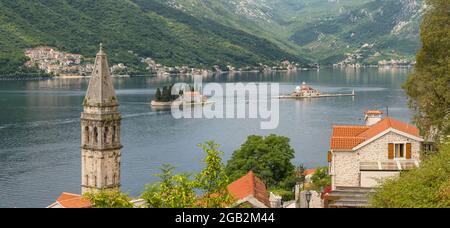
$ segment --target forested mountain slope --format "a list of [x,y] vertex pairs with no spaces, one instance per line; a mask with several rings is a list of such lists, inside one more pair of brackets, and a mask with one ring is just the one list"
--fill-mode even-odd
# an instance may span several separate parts
[[4,74],[13,73],[22,66],[26,59],[23,53],[25,48],[40,46],[51,46],[67,52],[78,53],[91,58],[97,52],[99,42],[103,42],[110,54],[110,58],[113,63],[120,62],[140,68],[140,57],[152,57],[158,62],[169,66],[185,64],[198,67],[209,67],[216,64],[232,64],[236,66],[256,65],[260,63],[270,64],[286,59],[301,61],[303,60],[283,50],[267,40],[237,29],[229,27],[210,19],[195,17],[154,0],[14,0],[0,0],[0,72]]

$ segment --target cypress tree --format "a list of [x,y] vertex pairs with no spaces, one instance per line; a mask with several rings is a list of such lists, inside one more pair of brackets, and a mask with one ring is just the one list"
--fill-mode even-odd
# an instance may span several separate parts
[[162,96],[162,100],[163,102],[167,102],[169,101],[169,97],[167,95],[168,88],[167,87],[163,87]]
[[156,94],[155,97],[157,101],[161,101],[162,97],[161,91],[160,88],[157,88]]

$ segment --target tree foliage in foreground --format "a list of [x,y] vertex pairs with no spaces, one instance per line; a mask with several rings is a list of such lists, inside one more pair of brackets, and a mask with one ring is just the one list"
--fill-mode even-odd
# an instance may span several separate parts
[[133,208],[133,204],[131,202],[131,198],[126,194],[119,191],[109,191],[105,190],[98,193],[86,193],[83,197],[89,200],[95,209],[96,208]]
[[320,191],[325,188],[329,186],[331,186],[331,177],[328,173],[328,167],[324,167],[316,170],[316,172],[312,175],[311,179],[312,183],[314,186],[315,190]]
[[196,194],[194,189],[196,185],[195,181],[191,180],[189,174],[178,174],[174,175],[173,172],[174,168],[169,165],[165,164],[161,169],[162,173],[154,176],[160,177],[160,181],[152,185],[148,185],[145,191],[140,197],[145,200],[146,204],[145,207],[154,208],[191,208],[195,206],[196,200]]
[[[300,177],[296,176],[295,168],[290,161],[294,158],[294,152],[289,143],[289,138],[275,135],[271,135],[266,137],[256,136],[250,136],[248,140],[234,155],[227,168],[225,166],[222,159],[224,153],[219,149],[219,145],[211,141],[198,145],[206,154],[205,158],[201,161],[205,164],[204,170],[196,174],[189,174],[185,173],[177,174],[173,173],[175,168],[169,165],[164,165],[161,169],[161,173],[156,175],[160,180],[152,185],[148,185],[141,197],[145,202],[144,207],[153,208],[219,208],[232,206],[234,198],[229,194],[227,187],[230,182],[246,175],[251,169],[265,181],[272,184],[271,189],[275,189],[283,192],[290,191],[294,185],[298,182]],[[128,195],[118,192],[101,192],[97,194],[91,194],[86,196],[96,207],[105,208],[130,207]],[[229,178],[228,174],[234,175],[234,179]],[[302,173],[304,169],[301,166],[299,169]]]
[[200,144],[199,146],[207,155],[203,161],[206,166],[196,177],[196,181],[199,189],[202,193],[201,200],[201,207],[212,208],[220,208],[225,206],[229,206],[232,202],[233,198],[229,193],[227,187],[230,182],[225,170],[225,166],[222,160],[224,153],[219,150],[219,145],[211,141],[210,141],[205,144]]
[[260,136],[249,136],[246,142],[236,151],[234,153],[231,159],[228,163],[226,171],[231,180],[236,180],[245,175],[250,171],[252,171],[263,180],[265,181],[270,188],[277,187],[286,183],[288,179],[293,179],[295,167],[291,162],[294,157],[295,152],[290,145],[290,139],[286,137],[274,135],[271,135],[266,137]]
[[[219,145],[209,141],[204,144],[197,145],[206,153],[206,157],[202,160],[206,167],[200,173],[193,175],[185,173],[175,174],[174,171],[175,167],[165,164],[161,169],[161,173],[155,175],[161,180],[152,185],[148,185],[141,197],[146,202],[142,207],[155,208],[219,208],[231,206],[234,199],[228,192],[227,187],[229,183],[229,179],[225,171],[225,166],[222,160],[223,152],[219,150]],[[89,193],[84,196],[87,199],[97,208],[129,208],[133,207],[131,200],[128,195],[119,191],[104,191],[97,193]]]
[[447,144],[443,146],[440,152],[423,161],[421,167],[401,174],[399,178],[388,180],[382,186],[372,197],[371,202],[371,207],[382,208],[450,208],[450,140],[448,140]]
[[450,134],[450,56],[449,52],[450,48],[450,1],[446,0],[426,0],[431,7],[425,15],[421,28],[421,33],[422,47],[417,56],[417,62],[414,73],[411,74],[407,82],[404,86],[410,98],[410,105],[416,113],[415,118],[416,123],[426,135],[436,138],[437,135],[445,136]]
[[[207,155],[203,161],[206,165],[204,169],[193,178],[188,174],[173,174],[173,167],[166,165],[162,168],[162,174],[157,175],[161,180],[153,185],[147,186],[146,190],[141,196],[146,202],[146,207],[153,208],[219,208],[229,206],[232,202],[232,198],[227,191],[227,187],[229,180],[225,172],[225,167],[222,160],[223,152],[219,150],[219,145],[210,141],[205,144],[198,145]],[[196,194],[200,191],[200,195]]]

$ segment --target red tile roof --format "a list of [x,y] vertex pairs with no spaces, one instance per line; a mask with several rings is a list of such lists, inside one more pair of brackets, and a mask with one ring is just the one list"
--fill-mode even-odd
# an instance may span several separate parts
[[194,92],[190,91],[192,92],[187,92],[182,95],[187,96],[201,96],[201,94],[199,92],[195,91]]
[[267,191],[266,187],[263,181],[254,175],[254,174],[251,170],[247,175],[239,179],[232,183],[228,187],[228,191],[234,198],[242,200],[250,196],[252,196],[262,203],[268,207],[270,207],[269,195]]
[[305,176],[311,175],[315,173],[316,171],[316,169],[307,169],[309,170],[305,170],[303,174]]
[[352,149],[358,145],[363,143],[367,139],[355,137],[333,137],[331,140],[331,149],[334,150],[342,149],[344,150],[348,150]]
[[379,110],[369,110],[364,114],[369,115],[380,115],[384,114],[384,112]]
[[392,128],[410,135],[417,137],[421,137],[419,129],[416,127],[392,118],[389,117],[384,119],[378,123],[369,128],[370,129],[366,131],[361,134],[360,137],[364,137],[368,139],[369,139],[390,128]]
[[372,126],[333,126],[333,131],[330,146],[331,150],[350,150],[380,134],[388,129],[392,128],[410,135],[421,138],[420,134],[419,129],[414,126],[408,124],[389,117],[387,117],[376,124]]
[[57,203],[63,207],[64,208],[92,208],[92,204],[87,200],[85,199],[80,195],[70,193],[66,193],[64,192],[57,200],[56,204]]
[[333,129],[333,137],[355,137],[364,132],[368,130],[371,127],[365,126],[334,126]]

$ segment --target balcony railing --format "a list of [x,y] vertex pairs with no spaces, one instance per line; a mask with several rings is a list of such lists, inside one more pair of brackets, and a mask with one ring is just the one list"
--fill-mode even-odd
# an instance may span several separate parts
[[414,160],[407,160],[401,161],[403,160],[400,160],[396,161],[388,161],[368,162],[360,162],[360,171],[401,171],[410,170],[418,167],[419,165],[418,161]]

